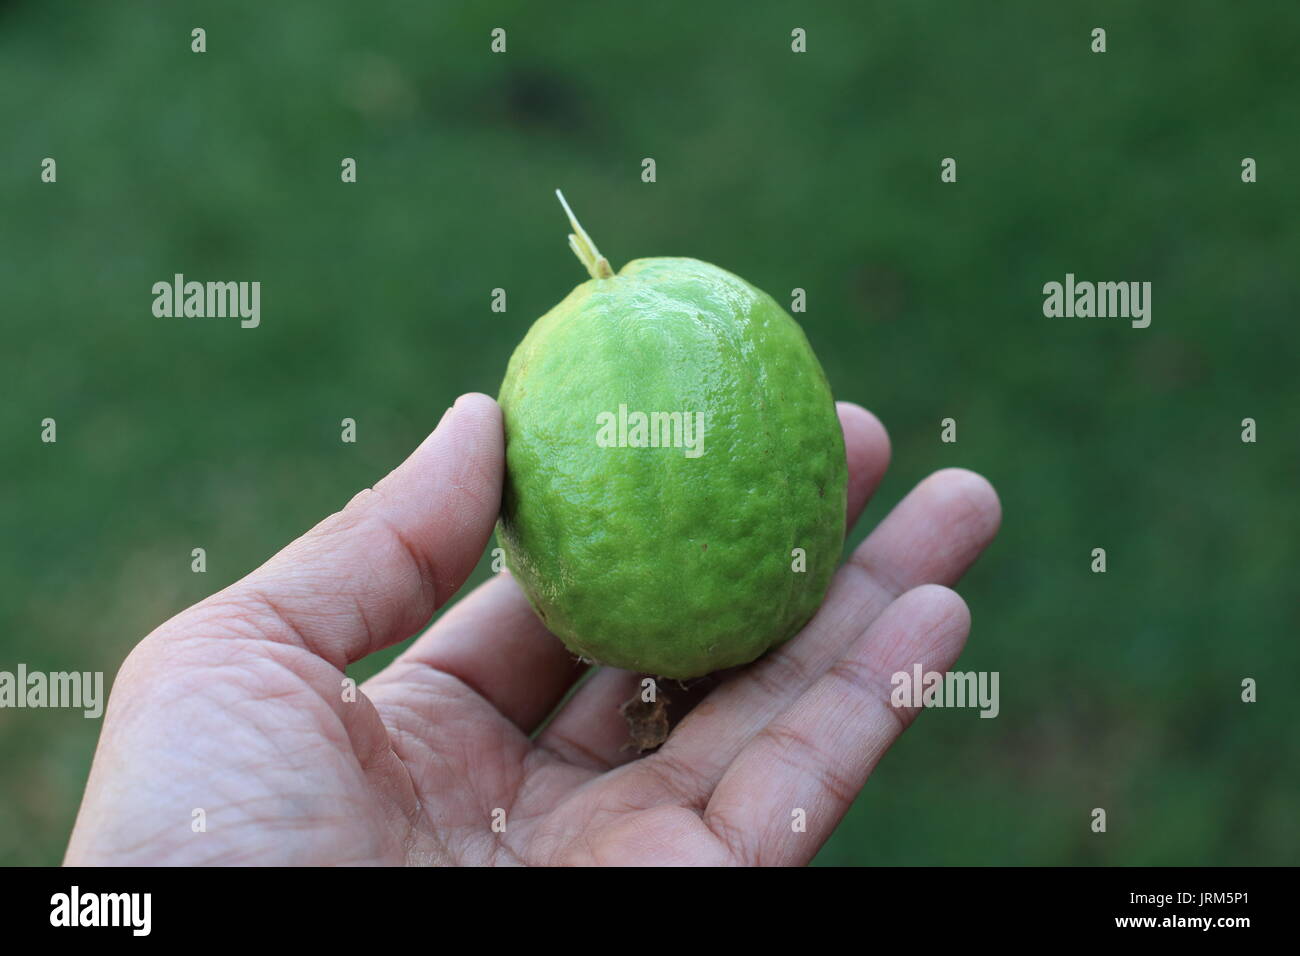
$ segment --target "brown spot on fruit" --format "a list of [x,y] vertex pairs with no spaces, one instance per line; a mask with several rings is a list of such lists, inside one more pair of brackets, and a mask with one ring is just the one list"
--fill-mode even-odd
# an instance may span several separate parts
[[625,746],[635,747],[640,754],[658,747],[666,740],[669,734],[669,725],[667,707],[670,700],[661,693],[656,693],[654,702],[643,701],[639,690],[634,696],[623,703],[619,709],[628,726],[629,742]]

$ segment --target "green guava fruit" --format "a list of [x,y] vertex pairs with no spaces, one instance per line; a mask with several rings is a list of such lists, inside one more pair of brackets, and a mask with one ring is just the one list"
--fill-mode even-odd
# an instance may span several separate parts
[[844,534],[847,473],[843,437],[826,376],[800,327],[771,297],[722,268],[690,258],[645,258],[630,262],[616,275],[564,204],[574,230],[570,243],[592,276],[534,324],[510,359],[499,397],[505,423],[507,468],[498,533],[508,566],[548,629],[585,660],[663,677],[685,679],[749,662],[794,635],[818,609],[840,557]]

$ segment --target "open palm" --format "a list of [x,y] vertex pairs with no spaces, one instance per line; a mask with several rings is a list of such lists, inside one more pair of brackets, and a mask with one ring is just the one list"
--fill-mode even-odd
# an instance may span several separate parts
[[[992,538],[1000,521],[998,500],[987,482],[968,471],[947,470],[928,477],[883,520],[839,572],[820,611],[799,636],[754,664],[684,689],[670,683],[660,691],[689,709],[660,750],[642,757],[630,750],[618,707],[637,690],[638,675],[602,667],[592,672],[542,730],[537,730],[587,671],[543,628],[510,575],[501,573],[457,604],[392,664],[358,690],[344,677],[347,665],[419,631],[473,570],[489,539],[500,501],[504,446],[499,409],[484,395],[466,395],[404,465],[247,577],[165,623],[132,652],[115,682],[96,758],[66,858],[70,864],[790,864],[810,861],[847,809],[879,759],[915,714],[890,706],[890,675],[901,670],[943,671],[955,661],[970,625],[964,603],[949,589]],[[857,406],[840,404],[850,469],[849,522],[854,522],[889,462],[888,439],[876,419]]]

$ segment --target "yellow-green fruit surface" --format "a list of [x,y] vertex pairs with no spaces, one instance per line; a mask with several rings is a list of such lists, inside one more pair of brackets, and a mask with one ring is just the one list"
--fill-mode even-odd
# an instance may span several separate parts
[[[746,663],[794,635],[818,608],[838,563],[844,536],[847,474],[843,438],[827,379],[802,330],[772,298],[729,272],[692,258],[648,258],[630,262],[615,276],[586,281],[533,325],[510,360],[499,398],[505,417],[507,473],[498,533],[509,567],[546,625],[575,653],[594,662],[681,680]],[[646,416],[647,427],[638,429],[637,412]]]

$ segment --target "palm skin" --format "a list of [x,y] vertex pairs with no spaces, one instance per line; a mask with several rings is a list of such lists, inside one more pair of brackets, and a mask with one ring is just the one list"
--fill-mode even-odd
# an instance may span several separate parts
[[[509,574],[499,574],[456,605],[391,665],[357,690],[345,678],[346,665],[419,631],[471,572],[489,539],[499,502],[503,457],[500,412],[489,397],[467,394],[404,465],[247,577],[164,624],[132,651],[114,685],[101,740],[65,862],[72,864],[530,864],[798,864],[810,860],[846,811],[878,760],[915,714],[889,705],[890,674],[913,667],[942,671],[957,659],[970,624],[964,604],[949,588],[991,540],[1000,521],[997,497],[984,479],[959,469],[940,472],[920,483],[869,536],[838,574],[821,609],[800,635],[754,664],[687,689],[662,688],[690,708],[661,749],[641,758],[629,750],[618,706],[638,688],[636,674],[599,668],[540,732],[535,732],[585,671],[540,624]],[[850,468],[849,521],[853,523],[888,464],[888,439],[876,419],[857,406],[840,404]]]

